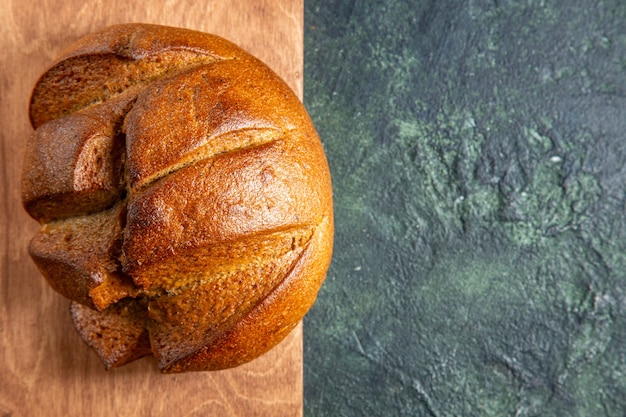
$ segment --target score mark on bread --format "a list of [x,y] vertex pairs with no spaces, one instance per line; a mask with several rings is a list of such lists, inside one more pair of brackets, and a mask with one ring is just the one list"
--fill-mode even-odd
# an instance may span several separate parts
[[31,96],[30,119],[35,130],[26,149],[22,186],[24,208],[43,225],[28,247],[33,260],[53,288],[71,300],[72,321],[83,339],[98,355],[108,369],[153,353],[162,373],[221,369],[237,366],[258,357],[280,342],[299,322],[313,304],[331,261],[333,222],[330,175],[323,149],[304,107],[286,84],[263,63],[224,39],[195,31],[152,25],[130,24],[110,27],[81,39],[67,50],[39,79]]

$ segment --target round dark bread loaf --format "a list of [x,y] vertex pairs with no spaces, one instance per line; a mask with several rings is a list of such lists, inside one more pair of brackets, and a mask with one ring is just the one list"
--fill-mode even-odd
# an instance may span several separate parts
[[303,105],[285,83],[262,62],[226,40],[213,35],[177,28],[139,24],[112,26],[82,38],[62,54],[37,81],[32,94],[29,117],[35,130],[26,148],[22,186],[23,203],[28,213],[43,225],[28,249],[38,268],[54,289],[71,300],[72,321],[85,342],[97,352],[108,369],[153,353],[162,373],[230,368],[252,360],[275,346],[297,325],[314,302],[331,260],[333,228],[331,178],[322,146]]

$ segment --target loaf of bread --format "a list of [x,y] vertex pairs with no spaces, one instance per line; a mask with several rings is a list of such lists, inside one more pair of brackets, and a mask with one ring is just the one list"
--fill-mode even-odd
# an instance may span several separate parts
[[22,185],[23,204],[30,215],[41,223],[41,230],[32,240],[28,251],[41,272],[54,289],[71,300],[71,318],[82,339],[97,353],[107,369],[153,353],[162,373],[225,369],[255,359],[276,345],[298,324],[314,302],[331,260],[333,229],[332,195],[329,171],[322,145],[302,104],[285,83],[262,62],[221,37],[189,30],[145,24],[129,24],[110,27],[82,38],[62,54],[37,81],[31,97],[30,116],[34,132],[26,147]]

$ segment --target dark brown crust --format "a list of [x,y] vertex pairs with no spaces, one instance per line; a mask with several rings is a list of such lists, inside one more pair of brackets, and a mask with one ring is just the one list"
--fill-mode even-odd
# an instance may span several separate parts
[[[151,25],[131,24],[112,27],[79,40],[46,70],[32,92],[30,116],[36,131],[29,144],[24,166],[23,201],[29,213],[45,225],[31,245],[31,255],[54,288],[73,301],[72,317],[81,337],[96,351],[108,369],[145,355],[149,345],[163,372],[214,370],[236,366],[254,359],[280,342],[299,322],[313,304],[331,259],[333,224],[330,174],[321,144],[303,106],[286,84],[264,64],[229,42],[215,36],[187,30]],[[111,223],[105,213],[118,213],[119,221]]]

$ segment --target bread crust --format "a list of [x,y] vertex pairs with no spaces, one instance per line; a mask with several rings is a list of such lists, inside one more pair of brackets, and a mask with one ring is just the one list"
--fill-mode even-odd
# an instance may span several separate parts
[[263,63],[230,42],[216,36],[188,30],[154,25],[130,24],[110,27],[81,39],[62,54],[39,79],[31,96],[30,117],[35,131],[25,154],[22,194],[25,208],[43,227],[30,245],[31,256],[54,289],[72,300],[72,318],[80,335],[97,353],[107,368],[119,366],[152,352],[162,372],[183,372],[230,368],[252,360],[275,346],[298,324],[314,302],[331,261],[333,234],[332,190],[329,169],[321,143],[303,105],[283,81]]

